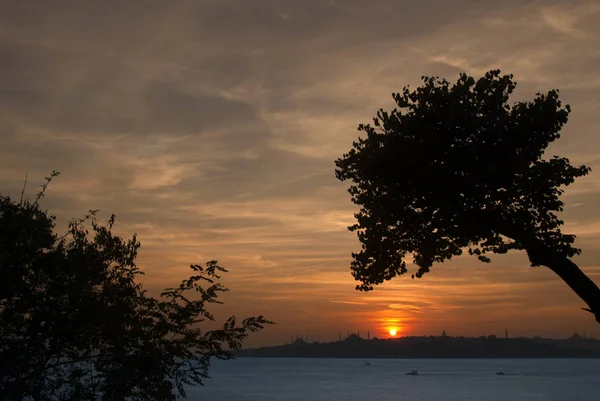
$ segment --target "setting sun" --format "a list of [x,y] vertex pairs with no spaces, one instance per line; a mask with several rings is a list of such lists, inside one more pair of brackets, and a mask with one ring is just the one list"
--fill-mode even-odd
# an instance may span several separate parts
[[395,329],[391,329],[390,328],[389,333],[391,336],[395,336],[397,334],[397,330]]

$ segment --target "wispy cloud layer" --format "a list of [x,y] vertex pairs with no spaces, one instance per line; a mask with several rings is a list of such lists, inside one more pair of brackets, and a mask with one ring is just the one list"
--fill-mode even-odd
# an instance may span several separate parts
[[[497,258],[488,266],[464,257],[435,269],[423,279],[398,278],[369,294],[355,292],[349,269],[350,253],[358,248],[356,239],[345,227],[353,222],[354,209],[344,187],[333,176],[333,161],[352,146],[358,123],[369,122],[377,109],[392,107],[391,93],[418,83],[420,76],[433,74],[453,79],[462,71],[477,75],[495,67],[514,74],[519,83],[515,99],[529,99],[535,92],[558,88],[574,110],[564,136],[551,150],[593,167],[599,162],[600,48],[600,8],[595,1],[380,0],[236,1],[71,1],[30,3],[5,0],[0,20],[0,192],[17,194],[28,171],[31,191],[53,168],[63,173],[51,186],[43,204],[63,222],[94,207],[117,215],[119,232],[126,236],[137,232],[142,243],[139,265],[147,271],[146,285],[152,289],[170,285],[186,274],[186,265],[216,258],[232,271],[226,280],[232,289],[219,313],[263,313],[279,322],[257,342],[281,341],[307,329],[326,339],[351,329],[383,333],[391,323],[412,334],[448,331],[463,334],[481,334],[510,327],[522,334],[568,335],[573,329],[590,330],[594,324],[584,312],[579,313],[580,301],[550,271],[529,268],[523,255]],[[567,191],[565,219],[585,252],[578,260],[586,271],[599,280],[600,181],[594,172]]]

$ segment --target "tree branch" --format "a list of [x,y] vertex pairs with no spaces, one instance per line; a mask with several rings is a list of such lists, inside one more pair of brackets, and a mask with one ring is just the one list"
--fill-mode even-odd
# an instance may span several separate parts
[[533,266],[546,266],[561,278],[590,308],[581,308],[594,314],[596,322],[600,323],[600,288],[573,262],[565,256],[560,254],[554,250],[538,243],[537,245],[527,248],[527,254]]
[[510,223],[496,220],[494,223],[497,228],[499,233],[516,241],[521,244],[526,251],[532,267],[537,266],[543,266],[547,267],[560,277],[589,307],[583,309],[593,314],[597,322],[600,323],[600,288],[573,262],[568,257],[552,248]]

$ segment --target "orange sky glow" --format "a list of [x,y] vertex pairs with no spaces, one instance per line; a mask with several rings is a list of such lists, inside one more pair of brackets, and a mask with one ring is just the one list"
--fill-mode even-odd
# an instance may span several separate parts
[[470,1],[315,0],[299,1],[120,1],[92,2],[71,0],[58,3],[41,1],[35,8],[18,1],[7,1],[0,18],[0,193],[18,195],[28,172],[30,197],[52,169],[61,171],[43,199],[43,206],[58,217],[59,226],[91,209],[100,209],[100,217],[117,216],[116,232],[124,237],[137,233],[142,244],[137,264],[145,271],[144,286],[152,292],[174,285],[188,274],[188,265],[216,259],[230,271],[223,281],[232,290],[222,296],[225,303],[212,309],[217,318],[262,314],[278,323],[249,338],[248,345],[280,344],[297,335],[325,341],[353,332],[387,339],[393,327],[401,335],[499,335],[567,337],[575,331],[600,337],[600,329],[577,296],[547,268],[531,268],[523,253],[495,256],[489,265],[467,256],[436,266],[420,280],[400,276],[368,293],[357,292],[349,268],[352,252],[359,249],[357,238],[345,228],[353,223],[355,209],[345,188],[334,176],[334,160],[348,150],[358,135],[357,124],[370,122],[379,107],[392,108],[392,94],[406,85],[417,86],[422,75],[438,75],[453,80],[463,71],[476,76],[496,67],[514,75],[519,84],[513,100],[533,98],[534,94],[556,88],[573,110],[562,137],[550,150],[578,164],[588,164],[594,171],[566,191],[565,232],[576,234],[583,253],[574,260],[596,283],[600,283],[600,100],[600,4],[596,1]]

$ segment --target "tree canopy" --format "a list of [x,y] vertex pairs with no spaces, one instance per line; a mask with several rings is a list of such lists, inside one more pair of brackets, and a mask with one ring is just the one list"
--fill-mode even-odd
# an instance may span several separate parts
[[216,319],[206,308],[212,303],[220,303],[218,293],[228,290],[219,282],[220,275],[227,271],[212,260],[204,266],[191,265],[192,275],[176,287],[165,289],[159,298],[149,296],[137,280],[143,272],[134,264],[140,244],[135,235],[128,241],[112,234],[114,215],[105,226],[97,222],[95,210],[82,219],[71,221],[67,232],[60,236],[55,233],[55,218],[39,207],[39,201],[53,173],[36,199],[15,201],[6,196],[0,196],[0,395],[9,400],[171,400],[186,396],[184,386],[200,385],[207,376],[211,358],[231,359],[250,332],[254,332],[271,323],[261,316],[247,318],[238,323],[234,317],[228,318],[220,330],[202,330],[202,323]]
[[501,75],[500,70],[492,70],[477,80],[463,73],[454,84],[440,77],[422,77],[423,85],[413,90],[408,87],[393,95],[397,107],[390,112],[380,109],[372,124],[360,124],[358,129],[366,134],[353,143],[352,149],[336,161],[336,176],[340,181],[350,180],[351,201],[360,207],[354,225],[348,228],[357,233],[363,249],[353,255],[351,269],[359,290],[372,290],[373,286],[407,272],[406,257],[412,257],[418,268],[412,278],[428,273],[435,262],[440,263],[462,254],[464,249],[484,262],[490,262],[489,253],[503,254],[511,250],[526,250],[532,266],[545,265],[560,276],[585,302],[600,323],[600,289],[569,259],[581,252],[574,244],[575,236],[561,231],[562,221],[559,216],[565,204],[559,199],[565,187],[591,171],[588,166],[573,166],[567,158],[557,156],[545,157],[546,148],[560,137],[560,130],[567,122],[571,108],[560,103],[558,89],[536,95],[533,100],[509,104],[509,97],[516,87],[512,75]]

